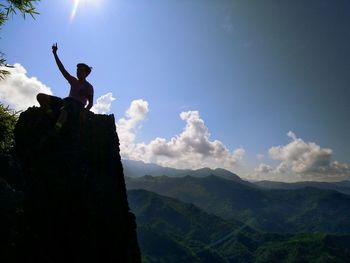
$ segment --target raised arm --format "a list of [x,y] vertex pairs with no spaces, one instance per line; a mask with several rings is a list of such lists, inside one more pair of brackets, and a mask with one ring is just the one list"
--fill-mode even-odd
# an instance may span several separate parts
[[67,81],[69,81],[73,78],[67,71],[64,67],[57,54],[57,48],[58,50],[57,43],[55,43],[52,47],[52,52],[53,52],[56,63],[63,76],[64,76]]

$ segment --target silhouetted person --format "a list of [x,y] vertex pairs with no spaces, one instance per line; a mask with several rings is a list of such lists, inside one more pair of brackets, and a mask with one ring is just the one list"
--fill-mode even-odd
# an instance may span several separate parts
[[[60,109],[60,114],[55,126],[56,129],[59,129],[63,126],[67,119],[67,115],[71,112],[81,112],[84,108],[89,111],[93,105],[93,92],[94,94],[93,86],[85,78],[91,73],[91,67],[83,63],[77,64],[77,70],[76,74],[77,78],[69,74],[64,67],[57,54],[57,48],[58,50],[57,43],[52,46],[52,50],[56,62],[58,67],[62,74],[69,83],[70,85],[70,89],[69,96],[63,99],[63,105]],[[46,112],[50,113],[55,105],[59,105],[62,102],[60,98],[41,93],[37,95],[37,99],[41,106]]]

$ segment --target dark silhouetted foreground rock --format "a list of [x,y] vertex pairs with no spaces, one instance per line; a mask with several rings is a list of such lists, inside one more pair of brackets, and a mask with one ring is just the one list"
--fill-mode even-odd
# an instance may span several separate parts
[[20,225],[17,229],[20,233],[15,242],[18,258],[13,260],[25,262],[141,262],[141,258],[136,237],[136,227],[134,215],[129,211],[122,166],[119,153],[119,140],[116,132],[114,119],[113,115],[99,115],[88,112],[70,116],[65,126],[57,133],[52,128],[58,116],[58,110],[50,115],[44,113],[41,108],[33,107],[21,114],[15,130],[16,154],[21,163],[25,181],[23,208],[24,212]]

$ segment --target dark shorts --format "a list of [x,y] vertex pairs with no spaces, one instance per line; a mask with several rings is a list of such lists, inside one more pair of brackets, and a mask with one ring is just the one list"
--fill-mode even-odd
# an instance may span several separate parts
[[45,109],[45,110],[49,110],[58,111],[62,106],[63,101],[61,98],[54,96],[41,93],[40,92],[37,96],[37,99],[41,107]]
[[79,116],[80,112],[84,110],[84,105],[79,101],[70,97],[67,97],[63,99],[53,96],[41,93],[37,95],[37,99],[40,104],[41,107],[48,111],[52,111],[57,113],[58,114],[61,110],[65,110],[70,116],[74,118]]
[[75,99],[68,97],[67,97],[63,99],[63,108],[68,111],[79,112],[83,110],[84,109],[84,105],[79,101]]

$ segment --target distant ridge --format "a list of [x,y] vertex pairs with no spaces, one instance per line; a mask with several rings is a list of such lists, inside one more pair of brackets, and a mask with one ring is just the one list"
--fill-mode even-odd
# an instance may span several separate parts
[[288,183],[284,182],[270,181],[265,180],[263,181],[258,181],[253,183],[257,185],[258,186],[267,189],[299,189],[307,187],[312,187],[320,189],[333,190],[337,191],[344,194],[350,195],[350,181],[328,182],[322,182],[310,181],[300,182]]
[[128,189],[143,189],[154,192],[159,194],[178,199],[183,202],[194,204],[208,213],[212,213],[226,220],[234,219],[243,222],[250,222],[248,225],[261,231],[274,232],[294,233],[309,232],[323,232],[337,234],[350,233],[350,196],[331,190],[308,187],[297,189],[265,189],[242,180],[239,182],[211,175],[204,177],[194,177],[190,176],[182,177],[172,177],[162,176],[158,177],[148,176],[137,178],[126,178],[126,184]]
[[165,175],[171,177],[182,177],[187,176],[200,177],[204,177],[212,175],[232,180],[241,182],[245,182],[237,175],[227,170],[220,168],[213,169],[207,168],[202,168],[194,170],[188,169],[179,169],[161,166],[156,164],[150,163],[145,163],[141,161],[137,161],[124,159],[122,160],[124,171],[125,176],[130,177],[141,177],[146,175],[157,176],[161,176]]

